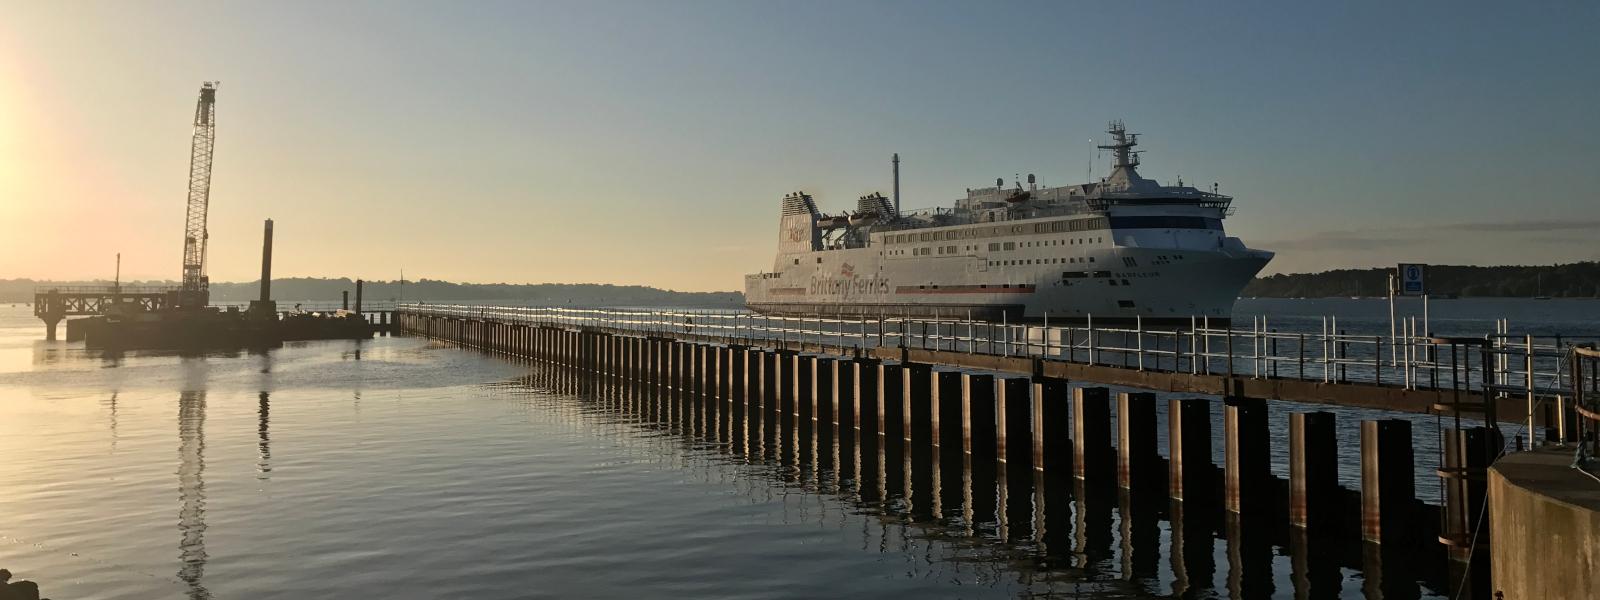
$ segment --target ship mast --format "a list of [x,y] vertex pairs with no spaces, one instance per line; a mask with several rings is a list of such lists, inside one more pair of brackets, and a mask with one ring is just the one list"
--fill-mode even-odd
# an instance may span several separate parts
[[1130,168],[1140,165],[1138,154],[1142,153],[1131,149],[1138,144],[1137,138],[1138,134],[1127,133],[1122,120],[1116,120],[1109,123],[1108,132],[1112,137],[1112,143],[1096,146],[1100,149],[1113,151],[1113,169]]

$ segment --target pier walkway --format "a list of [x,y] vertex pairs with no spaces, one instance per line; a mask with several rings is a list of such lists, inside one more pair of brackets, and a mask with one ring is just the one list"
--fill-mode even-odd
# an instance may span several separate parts
[[[639,385],[664,395],[639,408],[663,419],[694,420],[737,445],[743,437],[772,435],[839,439],[916,454],[932,450],[966,462],[1108,486],[1196,511],[1322,533],[1395,559],[1431,547],[1459,584],[1482,590],[1488,579],[1488,471],[1511,446],[1496,419],[1515,425],[1516,446],[1582,448],[1594,455],[1600,355],[1573,342],[1497,333],[1471,338],[1356,336],[1336,331],[1280,334],[1258,324],[1250,330],[1210,328],[1202,321],[1184,331],[906,319],[798,319],[730,312],[619,310],[400,304],[393,315],[398,330],[569,369],[586,386]],[[1358,440],[1341,440],[1334,416],[1311,403],[1440,415],[1438,468],[1442,505],[1422,503],[1415,487],[1421,461],[1408,418],[1362,418]],[[1305,411],[1290,411],[1287,435],[1269,430],[1267,399],[1307,403]],[[1340,449],[1359,447],[1358,491],[1340,485]],[[1222,400],[1170,397],[1164,404],[1150,392],[1112,392],[1107,386],[1220,396]],[[1214,413],[1220,408],[1222,464],[1213,464]],[[1288,456],[1288,478],[1272,472],[1272,455]],[[1165,456],[1160,453],[1157,416],[1166,412]]]

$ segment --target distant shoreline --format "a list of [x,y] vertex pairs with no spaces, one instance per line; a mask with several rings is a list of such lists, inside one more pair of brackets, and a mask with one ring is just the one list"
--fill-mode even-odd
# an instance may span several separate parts
[[[635,285],[569,283],[507,284],[460,283],[423,279],[412,282],[364,281],[364,298],[375,301],[398,299],[433,302],[502,300],[550,305],[600,306],[607,305],[725,307],[742,307],[745,299],[740,291],[688,292]],[[1427,267],[1426,280],[1432,298],[1600,298],[1600,261],[1542,266],[1469,266],[1435,265]],[[1389,277],[1394,268],[1338,269],[1315,273],[1281,274],[1255,278],[1240,294],[1240,298],[1384,298],[1387,294]],[[338,301],[345,290],[354,293],[355,281],[345,278],[290,278],[273,280],[273,293],[276,298],[304,301]],[[0,279],[0,302],[15,303],[31,302],[35,288],[45,286],[109,286],[111,281],[56,281],[21,279]],[[257,298],[258,282],[212,282],[212,300],[219,303],[241,303]],[[175,286],[174,281],[127,281],[126,286]]]

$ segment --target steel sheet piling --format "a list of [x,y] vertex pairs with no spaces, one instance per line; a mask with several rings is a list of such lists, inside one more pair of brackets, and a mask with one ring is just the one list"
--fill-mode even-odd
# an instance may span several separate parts
[[1361,432],[1362,488],[1362,538],[1365,541],[1383,544],[1410,541],[1407,532],[1413,518],[1414,490],[1414,461],[1410,421],[1398,419],[1363,420]]
[[958,459],[962,452],[962,423],[961,372],[940,370],[932,373],[933,380],[930,385],[930,405],[932,409],[932,443],[947,458],[954,457]]
[[993,375],[962,373],[963,416],[965,449],[966,453],[971,455],[975,465],[982,462],[994,460],[998,442],[996,438],[998,422],[995,399],[995,383]]
[[1157,472],[1160,460],[1157,443],[1156,397],[1151,393],[1135,393],[1123,392],[1118,394],[1117,420],[1118,424],[1118,485],[1122,489],[1145,491],[1161,481],[1162,474]]
[[1000,461],[1006,463],[1010,470],[1031,469],[1033,445],[1031,438],[1032,426],[1031,417],[1033,412],[1029,396],[1031,381],[1022,377],[1005,377],[996,379],[995,392],[996,418],[996,452]]
[[1334,413],[1318,411],[1294,413],[1290,415],[1289,450],[1289,515],[1291,525],[1297,528],[1311,528],[1333,523],[1339,493],[1337,443]]
[[1110,431],[1111,423],[1109,389],[1102,387],[1080,387],[1073,390],[1073,413],[1072,418],[1074,451],[1073,476],[1079,479],[1095,479],[1103,481],[1114,461],[1111,455]]
[[1071,407],[1070,388],[1066,380],[1041,378],[1036,378],[1033,383],[1032,395],[1034,411],[1033,419],[1034,427],[1033,436],[1034,468],[1052,475],[1063,475],[1069,472],[1073,453],[1070,443],[1070,421],[1068,417]]
[[1168,405],[1169,410],[1168,423],[1169,427],[1168,492],[1171,499],[1194,503],[1205,503],[1211,500],[1214,472],[1211,462],[1211,438],[1210,401],[1203,399],[1170,399]]
[[1224,469],[1226,510],[1233,513],[1256,512],[1265,506],[1271,480],[1270,465],[1271,448],[1267,420],[1267,406],[1264,400],[1241,398],[1227,399],[1224,409],[1225,463]]

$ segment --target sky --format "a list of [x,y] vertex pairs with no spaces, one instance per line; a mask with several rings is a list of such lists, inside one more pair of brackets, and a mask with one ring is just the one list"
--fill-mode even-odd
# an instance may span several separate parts
[[1225,226],[1250,246],[1278,251],[1266,273],[1421,262],[1441,264],[1543,264],[1600,258],[1600,3],[1408,2],[1404,3],[703,1],[218,3],[0,0],[0,278],[111,278],[120,251],[124,280],[179,278],[192,116],[199,83],[217,79],[217,139],[210,209],[210,276],[217,281],[253,281],[258,275],[262,219],[275,219],[274,277],[424,278],[476,282],[600,282],[692,290],[740,290],[744,273],[772,268],[780,198],[795,189],[813,193],[824,211],[852,208],[858,195],[890,189],[889,155],[900,152],[904,207],[944,206],[997,178],[1035,172],[1046,185],[1076,184],[1106,173],[1110,159],[1091,148],[1112,118],[1143,134],[1144,177],[1219,185],[1238,209]]

